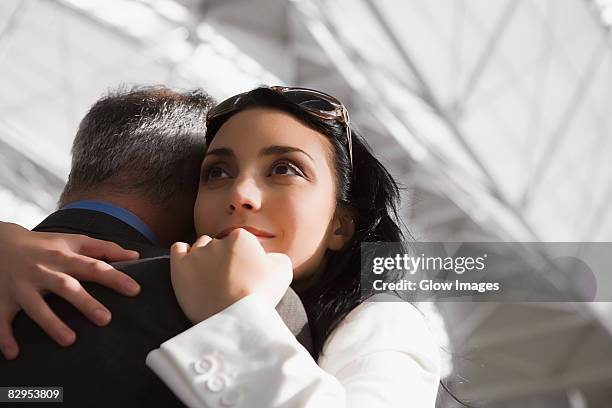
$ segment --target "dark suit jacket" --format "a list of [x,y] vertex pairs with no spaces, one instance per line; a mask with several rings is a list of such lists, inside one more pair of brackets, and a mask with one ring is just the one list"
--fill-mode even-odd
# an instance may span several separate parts
[[[93,324],[71,305],[56,295],[48,295],[47,300],[52,309],[78,334],[74,346],[66,348],[56,345],[25,313],[19,313],[14,322],[14,331],[21,348],[21,354],[15,361],[0,361],[0,386],[64,386],[64,406],[184,406],[145,364],[145,355],[165,341],[192,326],[178,305],[171,284],[168,251],[153,245],[135,229],[112,216],[89,210],[69,209],[55,212],[34,229],[38,231],[77,233],[115,242],[127,249],[139,251],[143,260],[115,265],[138,281],[142,289],[137,297],[127,297],[94,283],[82,283],[87,291],[111,310],[113,317],[110,325],[100,328]],[[289,291],[277,309],[289,327],[309,350],[311,342],[304,309],[294,292]]]

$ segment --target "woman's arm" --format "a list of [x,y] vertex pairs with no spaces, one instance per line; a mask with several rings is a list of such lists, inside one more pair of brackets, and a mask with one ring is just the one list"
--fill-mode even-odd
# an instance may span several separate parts
[[263,297],[255,293],[239,300],[226,309],[162,344],[160,348],[153,351],[147,356],[146,363],[189,408],[212,407],[340,407],[346,407],[343,387],[337,379],[319,368],[310,355],[301,345],[287,328],[278,314]]
[[347,407],[434,407],[440,378],[440,352],[438,344],[428,327],[422,314],[414,306],[395,297],[381,294],[360,305],[347,316],[326,342],[319,364],[326,371],[333,374],[342,384],[347,397]]
[[203,236],[191,248],[186,244],[175,244],[171,250],[171,274],[173,286],[179,305],[196,326],[165,342],[148,355],[146,362],[186,405],[193,407],[239,406],[244,407],[405,407],[410,405],[433,408],[439,379],[439,352],[419,312],[411,304],[400,302],[376,302],[363,304],[351,311],[327,340],[318,365],[290,332],[273,307],[289,284],[283,280],[290,269],[271,254],[266,254],[256,238],[246,231],[237,229],[220,241]]
[[[105,259],[110,262],[138,259],[138,252],[126,250],[116,244],[87,237],[83,235],[33,232],[15,224],[0,222],[0,258],[2,262],[0,269],[0,349],[7,359],[16,358],[20,350],[12,332],[11,324],[18,311],[22,309],[51,337],[59,344],[65,346],[72,344],[75,339],[75,334],[49,307],[43,298],[43,293],[52,292],[60,296],[76,307],[93,322],[99,325],[105,325],[111,320],[110,312],[83,289],[78,280],[95,282],[113,289],[125,295],[134,295],[138,293],[138,285],[133,279],[99,259]],[[126,281],[136,284],[135,290],[127,290]]]
[[147,358],[147,363],[186,404],[192,408],[225,406],[246,407],[254,406],[283,407],[434,407],[440,374],[439,350],[420,313],[411,304],[400,302],[375,302],[362,304],[350,313],[334,331],[326,343],[318,365],[287,329],[272,307],[255,294],[240,300],[221,312],[162,344],[160,348],[151,352]]

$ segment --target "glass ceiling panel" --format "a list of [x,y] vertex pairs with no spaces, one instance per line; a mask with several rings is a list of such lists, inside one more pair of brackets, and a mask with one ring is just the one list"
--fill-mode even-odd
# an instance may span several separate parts
[[[3,141],[27,156],[37,157],[45,168],[62,180],[67,175],[69,147],[79,119],[104,90],[120,83],[160,83],[184,87],[202,86],[219,98],[264,83],[280,82],[294,71],[291,52],[311,47],[321,47],[314,37],[287,30],[286,16],[295,26],[306,19],[283,12],[280,6],[300,5],[310,9],[331,33],[337,44],[368,82],[379,90],[388,111],[375,112],[368,87],[351,95],[351,105],[387,120],[386,132],[396,128],[395,136],[404,135],[406,154],[393,160],[430,160],[430,171],[436,171],[473,199],[454,197],[468,213],[470,205],[481,219],[502,218],[499,205],[511,214],[523,216],[543,240],[612,238],[612,218],[605,202],[610,199],[612,179],[609,106],[612,101],[611,45],[604,24],[611,9],[608,1],[557,0],[414,0],[402,2],[375,0],[216,2],[151,0],[143,1],[79,1],[75,0],[27,2],[12,0],[0,2],[0,87],[0,134]],[[247,3],[255,11],[245,19]]]

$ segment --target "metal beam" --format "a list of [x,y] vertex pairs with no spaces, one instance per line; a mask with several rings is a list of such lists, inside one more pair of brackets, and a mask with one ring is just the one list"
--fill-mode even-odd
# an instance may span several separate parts
[[[558,17],[561,3],[554,2],[549,5],[549,9],[542,13],[540,8],[536,7],[533,3],[529,3],[540,23],[545,29],[547,42],[543,45],[538,61],[548,58],[552,51],[552,45],[555,39],[558,42],[563,41],[555,35],[555,30],[552,26]],[[593,106],[591,99],[587,99],[582,109],[586,110],[590,117],[600,133],[600,139],[605,140],[608,136],[608,118],[601,115],[597,110],[598,107]],[[528,131],[536,126],[535,117],[537,113],[538,117],[542,108],[539,104],[539,100],[533,98],[530,111],[532,112],[527,130]],[[593,167],[598,163],[603,163],[601,158],[594,159],[597,153],[601,156],[605,154],[605,150],[601,146],[593,147],[593,149],[588,157],[593,158],[589,162]],[[559,48],[558,53],[563,59],[563,63],[571,64],[571,60],[563,50]],[[592,185],[588,183],[584,183],[581,197],[587,197],[587,190],[592,189]],[[540,75],[538,75],[537,84],[542,86],[547,81]],[[588,235],[580,241],[589,240]],[[609,79],[610,86],[612,84],[612,75]],[[532,168],[527,178],[531,178]],[[528,153],[524,153],[523,156],[528,158]],[[522,199],[528,198],[523,193]],[[541,73],[543,69],[539,69],[537,74]],[[543,94],[543,88],[538,91]],[[572,170],[569,165],[566,170]],[[591,171],[598,172],[595,168]],[[520,206],[524,208],[523,202]],[[548,68],[548,60],[546,66]],[[612,91],[612,87],[608,88]],[[528,185],[527,181],[524,185]]]
[[10,45],[11,34],[13,33],[20,19],[25,11],[28,4],[26,0],[21,0],[17,5],[9,17],[7,22],[0,32],[0,63],[3,59]]
[[26,0],[20,0],[16,7],[13,10],[7,20],[8,20],[4,27],[0,31],[0,41],[5,40],[7,34],[11,33],[14,29],[21,15],[25,10]]
[[518,374],[522,377],[525,376],[534,377],[547,375],[549,371],[546,367],[536,361],[528,360],[514,356],[510,356],[498,350],[494,352],[486,352],[486,360],[487,364],[494,365],[502,369],[512,371]]
[[460,96],[461,101],[457,101],[457,104],[464,104],[471,96],[479,81],[486,69],[501,39],[513,17],[518,5],[520,4],[521,0],[508,0],[499,20],[495,26],[495,28],[486,45],[478,58],[474,68],[470,75]]
[[453,333],[454,338],[463,340],[468,338],[470,336],[488,319],[502,306],[498,303],[482,303],[477,305],[475,309],[464,319],[458,323],[458,328]]
[[456,101],[453,104],[453,115],[456,115],[458,106],[457,103],[460,86],[460,79],[463,73],[463,61],[462,56],[464,35],[463,37],[466,9],[466,0],[455,0],[453,3],[453,28],[452,44],[450,48],[450,56],[449,60],[451,60],[454,68],[450,73],[449,84],[454,84],[453,88],[449,93],[454,96],[450,99]]
[[525,188],[520,202],[526,207],[529,205],[530,201],[538,190],[540,184],[546,175],[555,156],[559,148],[565,140],[575,117],[575,113],[581,105],[587,93],[588,88],[603,60],[606,53],[602,52],[606,45],[606,41],[603,36],[600,36],[600,42],[593,52],[587,66],[575,88],[557,125],[552,133],[549,143],[543,154],[544,159],[539,161],[535,169],[533,176]]
[[479,401],[488,400],[502,400],[508,398],[517,398],[525,396],[550,392],[567,390],[568,388],[584,386],[597,383],[608,384],[612,383],[612,363],[606,363],[552,376],[548,375],[538,378],[523,378],[513,381],[507,381],[497,384],[484,383],[479,387],[473,388],[466,392],[465,399],[471,399]]
[[[422,140],[406,121],[389,107],[377,87],[371,85],[374,80],[370,75],[363,72],[347,54],[347,50],[357,54],[353,48],[344,42],[341,35],[335,35],[331,31],[333,26],[328,20],[326,15],[312,1],[293,1],[293,5],[303,18],[298,19],[304,23],[314,38],[347,82],[348,86],[356,92],[367,93],[362,100],[368,104],[368,108],[379,121],[406,151],[414,156],[416,146],[420,149],[427,145],[427,140]],[[480,190],[483,186],[466,177],[462,179],[458,177],[465,174],[464,170],[440,155],[436,150],[429,146],[426,152],[435,164],[431,164],[432,175],[442,175],[453,186],[457,194],[474,194],[475,190]],[[517,216],[515,211],[511,210],[521,228],[525,231],[530,238],[520,237],[527,241],[539,241],[539,237],[524,220]],[[468,216],[472,216],[470,209],[474,203],[462,207]],[[494,197],[494,200],[507,208],[509,204]],[[456,196],[452,199],[456,203],[461,200]],[[484,194],[491,195],[490,188]]]
[[594,20],[598,27],[600,27],[603,34],[607,39],[607,43],[608,47],[612,52],[612,41],[611,28],[606,26],[603,21],[601,17],[601,7],[597,4],[597,0],[583,0],[583,4],[591,16]]
[[[605,227],[612,211],[610,209],[610,204],[612,201],[612,181],[608,185],[606,190],[602,197],[598,206],[592,214],[591,220],[585,234],[583,236],[583,241],[595,240],[601,229]],[[605,238],[609,240],[609,237]]]
[[[553,31],[550,26],[551,22],[555,22],[558,18],[560,6],[558,2],[549,3],[548,18],[541,20],[541,24],[546,27],[546,31],[541,43],[538,58],[538,65],[536,70],[533,89],[534,89],[530,103],[529,112],[527,116],[527,125],[525,129],[526,133],[524,139],[528,141],[532,140],[531,136],[535,130],[540,128],[543,108],[542,103],[542,97],[545,91],[549,72],[554,40]],[[522,155],[523,168],[527,169],[526,174],[527,180],[531,177],[533,169],[533,160],[535,151],[533,143],[529,142],[524,144]],[[534,14],[538,14],[537,8],[532,3],[532,8],[536,9]],[[519,202],[520,207],[524,209],[524,203]]]
[[56,9],[55,14],[56,21],[58,22],[57,26],[58,42],[59,46],[57,47],[58,55],[61,67],[61,79],[60,84],[62,91],[65,119],[65,128],[67,135],[71,130],[73,123],[79,122],[78,113],[78,109],[76,105],[77,98],[77,94],[75,90],[74,81],[75,76],[74,71],[74,59],[72,45],[70,40],[71,36],[69,30],[69,24],[61,20],[65,19],[65,14]]
[[470,346],[480,348],[478,349],[497,347],[507,344],[513,344],[555,333],[578,329],[583,330],[585,326],[589,326],[596,321],[590,320],[584,316],[577,314],[568,314],[567,316],[563,316],[544,321],[537,321],[531,324],[526,324],[519,327],[513,327],[503,330],[499,330],[492,333],[487,333],[475,335],[470,339]]
[[379,9],[372,0],[365,0],[364,2],[369,8],[373,16],[377,21],[379,26],[385,34],[411,72],[418,84],[424,99],[443,120],[468,156],[469,156],[482,173],[486,181],[488,187],[495,195],[499,195],[499,189],[492,175],[471,147],[457,125],[439,102],[431,89],[427,83],[421,71],[417,66],[413,58],[407,51],[395,32],[392,30]]
[[28,155],[21,152],[5,141],[3,137],[3,133],[0,130],[0,175],[0,184],[12,192],[15,196],[24,201],[32,203],[37,206],[46,211],[50,211],[55,209],[57,199],[64,185],[64,180],[60,178],[48,169],[45,164],[36,161]]
[[448,127],[459,143],[468,155],[483,174],[485,178],[488,190],[490,195],[497,200],[510,211],[522,227],[532,236],[532,240],[537,241],[541,240],[538,234],[526,220],[523,215],[516,206],[505,197],[494,178],[484,164],[476,154],[471,147],[455,122],[438,101],[426,82],[423,76],[411,57],[395,33],[390,28],[381,13],[372,0],[364,0],[369,7],[380,26],[396,49],[411,71],[412,74],[421,87],[422,93],[425,99]]

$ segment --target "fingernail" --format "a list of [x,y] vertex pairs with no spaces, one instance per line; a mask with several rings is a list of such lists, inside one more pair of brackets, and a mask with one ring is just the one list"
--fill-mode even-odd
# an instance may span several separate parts
[[2,346],[1,349],[2,353],[5,357],[7,360],[11,360],[15,358],[16,358],[17,353],[17,350],[10,346]]
[[74,341],[75,335],[71,330],[67,328],[62,328],[59,335],[61,344],[64,345],[69,345]]
[[140,287],[137,283],[131,280],[127,280],[123,282],[123,287],[126,292],[131,294],[135,294],[139,292]]
[[111,317],[110,313],[106,310],[102,309],[96,309],[94,312],[94,317],[96,321],[100,324],[107,324]]

